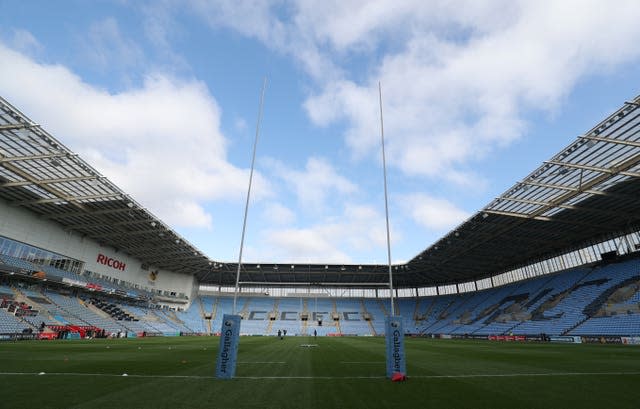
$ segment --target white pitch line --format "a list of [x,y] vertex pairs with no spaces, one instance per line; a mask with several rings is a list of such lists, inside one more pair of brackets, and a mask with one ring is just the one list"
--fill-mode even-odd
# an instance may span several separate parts
[[275,361],[271,362],[267,361],[261,362],[243,361],[239,361],[238,364],[286,364],[286,362],[282,361]]
[[450,375],[423,375],[407,376],[413,378],[427,378],[432,379],[445,378],[491,378],[496,377],[500,378],[511,377],[542,377],[547,376],[551,377],[570,376],[610,376],[633,375],[640,375],[640,372],[558,372],[556,373],[522,373],[500,374],[472,374]]
[[387,376],[347,376],[343,377],[337,376],[236,376],[235,378],[241,379],[256,380],[297,380],[295,379],[304,380],[321,380],[344,379],[346,380],[351,379],[383,379]]
[[[472,374],[450,375],[409,375],[408,378],[429,379],[483,378],[535,377],[590,376],[619,376],[640,375],[640,372],[568,372],[546,373],[523,373],[501,374]],[[317,379],[321,380],[342,379],[385,379],[387,376],[236,376],[237,379],[259,380],[280,379],[285,380],[289,379],[312,380]],[[124,377],[123,374],[87,373],[46,373],[42,374],[34,372],[0,372],[0,376],[82,376],[105,377]],[[133,378],[176,379],[218,379],[214,376],[184,375],[159,375],[127,374],[126,377]]]
[[[105,377],[125,377],[125,374],[116,374],[94,373],[46,373],[42,374],[38,373],[0,372],[0,376],[5,375],[17,376],[21,375],[26,376],[32,375],[35,376],[82,376]],[[172,378],[195,379],[216,379],[215,376],[182,375],[155,375],[133,374],[127,374],[126,377],[147,378]]]
[[[446,375],[408,375],[408,378],[429,379],[468,378],[519,377],[533,377],[554,376],[558,377],[563,376],[611,376],[634,375],[640,375],[640,372],[609,372],[605,373],[599,372],[567,372],[565,373],[531,373],[509,374],[480,374]],[[383,379],[387,376],[346,376],[342,377],[336,376],[236,376],[236,378],[243,379],[253,379],[257,380],[262,379],[346,379]]]

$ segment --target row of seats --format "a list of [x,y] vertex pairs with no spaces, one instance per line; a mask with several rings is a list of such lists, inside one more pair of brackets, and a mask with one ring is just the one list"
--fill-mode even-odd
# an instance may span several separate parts
[[[487,290],[462,294],[403,299],[396,299],[395,311],[403,317],[405,331],[419,334],[522,335],[536,335],[542,333],[550,335],[640,335],[639,291],[620,304],[632,306],[626,314],[600,318],[586,312],[588,306],[602,295],[633,279],[640,280],[640,259],[634,259],[612,264],[578,268],[551,275],[547,275]],[[292,334],[309,334],[318,324],[310,318],[305,322],[300,319],[302,313],[324,313],[322,332],[340,332],[344,334],[377,335],[384,333],[384,318],[391,313],[389,301],[380,299],[339,299],[296,297],[271,298],[239,296],[236,302],[236,312],[243,316],[242,332],[271,335],[281,328]],[[211,317],[212,331],[216,332],[220,328],[222,315],[231,313],[233,300],[227,296],[202,296],[198,307],[201,313]],[[341,313],[356,313],[357,320],[345,320]],[[251,311],[260,312],[259,319],[252,319]],[[331,314],[336,312],[341,319],[334,323]],[[272,321],[267,318],[270,313],[276,313],[276,320]],[[292,312],[284,319],[278,314]],[[195,314],[191,309],[184,314]],[[364,320],[365,316],[371,317],[370,321]]]
[[[529,335],[544,333],[551,335],[640,335],[639,290],[620,302],[623,312],[607,316],[593,315],[600,307],[594,303],[611,304],[606,297],[618,289],[640,280],[640,259],[634,259],[606,265],[579,268],[482,291],[430,297],[396,299],[394,307],[396,314],[402,316],[405,331],[418,334]],[[0,330],[37,327],[41,322],[53,325],[93,325],[111,332],[148,332],[168,334],[183,333],[216,333],[221,327],[223,315],[234,312],[234,299],[229,296],[202,296],[195,299],[186,311],[169,311],[150,309],[140,304],[128,304],[113,300],[97,298],[82,300],[72,295],[59,293],[50,289],[43,292],[36,288],[20,288],[15,291],[30,299],[41,311],[36,315],[24,314],[20,317],[4,308]],[[391,305],[388,299],[361,298],[355,299],[319,297],[295,297],[239,296],[235,303],[235,312],[243,316],[242,333],[271,335],[286,329],[288,334],[312,334],[314,330],[319,334],[338,333],[364,335],[380,335],[384,333],[385,317],[391,314]],[[14,289],[4,285],[0,287],[0,296],[13,299]],[[302,320],[302,314],[307,314],[307,320]]]

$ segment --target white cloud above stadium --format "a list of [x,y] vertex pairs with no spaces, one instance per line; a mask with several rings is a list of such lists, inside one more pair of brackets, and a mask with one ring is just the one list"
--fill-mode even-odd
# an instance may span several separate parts
[[385,252],[378,96],[378,82],[382,84],[389,176],[393,255],[396,262],[409,259],[475,212],[625,100],[638,94],[640,51],[638,47],[640,4],[634,1],[516,2],[383,1],[295,2],[208,1],[111,2],[95,10],[82,4],[64,11],[57,26],[39,24],[51,17],[50,3],[7,2],[0,6],[0,94],[48,130],[125,191],[213,258],[232,261],[237,254],[262,77],[267,77],[264,117],[258,149],[256,183],[249,215],[246,259],[255,261],[294,262],[385,262]]

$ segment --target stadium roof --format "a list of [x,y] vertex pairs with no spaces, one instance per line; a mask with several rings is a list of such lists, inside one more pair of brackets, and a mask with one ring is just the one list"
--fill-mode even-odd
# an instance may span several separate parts
[[[640,228],[640,97],[636,97],[579,138],[484,208],[404,265],[393,266],[395,284],[399,287],[418,287],[465,282],[487,277],[522,266],[536,260],[550,257]],[[221,263],[210,259],[40,127],[0,97],[0,198],[15,206],[19,206],[58,223],[64,228],[120,250],[151,266],[195,275],[201,283],[227,285],[235,284],[237,263]],[[243,264],[241,282],[259,285],[343,285],[377,286],[388,282],[388,267],[384,265]]]
[[631,102],[627,102],[618,110],[572,143],[455,229],[411,260],[406,267],[427,282],[438,283],[462,282],[485,277],[522,266],[538,259],[543,259],[637,230],[640,226],[640,96]]
[[210,260],[191,244],[121,190],[51,135],[0,97],[0,197],[11,205],[27,209],[46,219],[59,223],[62,227],[103,244],[125,252],[151,266],[186,273],[200,272],[208,269]]

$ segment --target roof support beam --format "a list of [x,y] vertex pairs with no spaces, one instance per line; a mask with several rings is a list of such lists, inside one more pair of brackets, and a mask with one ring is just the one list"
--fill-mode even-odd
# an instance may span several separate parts
[[[3,163],[2,160],[7,158],[0,153],[0,165],[22,178],[26,180],[31,181],[38,186],[38,181],[31,175],[25,171],[18,167],[12,164],[7,162]],[[64,197],[65,195],[57,189],[47,185],[40,186],[40,187],[54,196],[59,197]],[[73,201],[73,205],[79,208],[84,211],[85,210],[82,204],[74,202]],[[14,202],[13,205],[20,205],[20,202]]]
[[[542,214],[558,204],[561,204],[571,199],[581,193],[580,190],[576,192],[567,192],[551,201],[548,207],[538,210],[534,216]],[[589,189],[594,186],[596,186],[609,179],[614,173],[609,170],[588,181],[580,187],[583,189]],[[619,173],[627,169],[636,165],[640,160],[640,153],[638,153],[628,158],[616,166],[616,173]],[[586,168],[582,165],[573,165],[579,168]],[[556,164],[565,165],[563,162],[555,162]]]
[[607,230],[609,226],[572,221],[564,220],[550,217],[542,216],[530,216],[522,214],[511,212],[500,211],[494,210],[485,210],[486,213],[489,213],[499,215],[515,217],[523,219],[530,219],[565,224],[583,226],[592,228],[597,229]]
[[43,199],[32,200],[16,202],[12,203],[13,205],[20,206],[36,204],[50,203],[63,202],[68,202],[72,203],[84,200],[104,199],[116,197],[121,197],[121,195],[117,193],[111,194],[101,194],[81,196],[71,196],[61,195],[60,197]]
[[98,239],[103,238],[123,236],[133,236],[149,234],[157,234],[158,230],[156,229],[141,229],[143,230],[123,231],[115,231],[112,233],[88,235],[89,238]]
[[610,195],[612,194],[605,191],[596,190],[592,189],[580,189],[575,187],[559,185],[549,184],[547,183],[535,182],[531,180],[524,180],[519,184],[548,188],[567,191],[586,193],[594,195]]
[[603,142],[623,145],[636,147],[640,147],[640,142],[636,141],[623,140],[598,136],[580,136],[579,139],[584,139]]
[[89,176],[73,177],[66,178],[46,179],[35,181],[29,180],[9,182],[1,183],[0,188],[11,187],[20,187],[32,185],[40,185],[60,183],[65,183],[82,181],[89,180],[96,180],[101,178],[98,176],[93,175]]
[[630,105],[637,106],[635,107],[640,107],[640,96],[633,101],[625,101],[625,104]]
[[120,226],[135,225],[147,225],[157,228],[153,229],[146,229],[150,231],[155,231],[158,233],[165,232],[163,227],[155,227],[159,225],[155,221],[151,220],[134,219],[130,219],[116,222],[109,220],[102,220],[98,222],[94,223],[82,223],[70,225],[65,226],[65,229],[73,230],[82,229],[89,229],[99,227],[103,227],[108,222],[110,227]]
[[[555,207],[564,209],[573,210],[585,211],[607,215],[612,217],[621,218],[627,218],[631,214],[617,211],[609,211],[605,210],[579,206],[573,205],[561,205],[563,204],[555,206]],[[511,201],[521,203],[544,206],[548,206],[551,202],[542,201],[538,201],[534,200],[511,197],[500,196],[499,199],[507,201]],[[628,216],[626,217],[620,217],[622,216]]]
[[119,208],[107,209],[76,212],[56,213],[42,216],[42,218],[47,219],[61,219],[88,216],[116,213],[130,212],[132,209],[128,207],[121,207]]
[[38,127],[40,126],[37,124],[31,124],[17,123],[19,124],[14,124],[0,125],[0,131],[15,130],[26,129]]
[[[614,166],[610,168],[604,168],[586,165],[571,163],[567,162],[553,161],[546,161],[543,163],[547,163],[560,166],[579,169],[586,170],[614,175],[619,174],[627,176],[636,177],[640,177],[640,173],[636,172],[629,171],[623,170],[633,166],[638,163],[637,157],[630,165],[620,166]],[[628,164],[629,160],[622,163]]]
[[184,248],[177,248],[177,244],[172,246],[163,246],[151,248],[147,250],[143,250],[140,246],[141,250],[135,253],[142,257],[157,256],[164,256],[173,258],[178,257],[183,254],[192,256],[194,252]]
[[54,153],[50,154],[33,155],[25,156],[18,156],[14,157],[0,156],[0,163],[16,162],[36,160],[47,159],[52,158],[65,157],[69,155],[66,153]]

